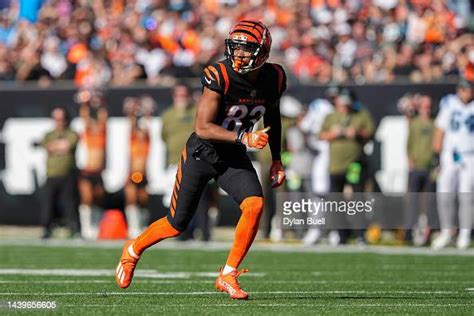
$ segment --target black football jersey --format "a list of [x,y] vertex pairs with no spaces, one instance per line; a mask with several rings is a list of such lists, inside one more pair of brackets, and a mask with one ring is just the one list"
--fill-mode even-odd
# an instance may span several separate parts
[[286,88],[286,76],[284,70],[280,65],[272,63],[265,63],[261,68],[256,82],[252,83],[246,80],[244,76],[238,74],[232,69],[227,60],[208,65],[204,70],[201,79],[203,86],[221,94],[222,98],[215,124],[219,125],[228,130],[236,132],[247,131],[251,131],[253,127],[257,122],[266,112],[274,110],[278,106],[278,102],[282,94]]

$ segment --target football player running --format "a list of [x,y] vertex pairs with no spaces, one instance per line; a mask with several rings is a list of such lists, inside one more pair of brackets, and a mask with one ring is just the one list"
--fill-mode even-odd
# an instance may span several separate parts
[[[281,140],[281,123],[279,107],[279,100],[286,87],[286,75],[281,65],[266,62],[269,56],[271,44],[271,34],[262,22],[251,20],[242,20],[232,28],[225,42],[225,60],[210,65],[204,69],[201,81],[203,85],[203,92],[197,108],[195,123],[195,132],[191,134],[184,148],[179,164],[169,212],[166,216],[153,223],[135,239],[126,242],[116,272],[116,281],[121,288],[126,288],[130,285],[137,262],[144,250],[164,239],[177,236],[185,229],[192,218],[204,188],[208,181],[214,178],[220,187],[230,195],[238,204],[242,213],[235,230],[235,238],[225,265],[221,269],[215,284],[216,289],[228,293],[232,299],[248,299],[248,294],[242,290],[237,279],[246,269],[238,270],[255,238],[263,208],[263,197],[262,188],[251,162],[246,153],[246,147],[261,149],[269,143],[273,160],[270,170],[272,187],[281,186],[286,176],[280,160]],[[253,131],[254,124],[263,117],[265,129]]]

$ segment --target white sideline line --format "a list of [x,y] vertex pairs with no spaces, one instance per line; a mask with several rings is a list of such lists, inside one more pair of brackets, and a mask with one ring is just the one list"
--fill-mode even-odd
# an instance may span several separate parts
[[[166,295],[170,296],[174,295],[181,296],[190,296],[213,295],[220,295],[221,293],[214,291],[180,292],[131,292],[123,291],[121,292],[63,292],[41,293],[2,292],[0,295],[5,296],[11,295],[30,296],[72,296],[76,295],[81,296],[106,296],[110,295],[117,296],[124,296],[141,295],[145,296],[160,295]],[[340,291],[255,291],[250,293],[255,294],[459,294],[459,291],[366,291],[362,290],[348,291],[342,290]]]
[[[328,245],[319,245],[311,247],[306,247],[301,244],[289,243],[278,243],[270,244],[257,241],[252,247],[252,252],[267,251],[273,252],[296,253],[367,253],[391,255],[415,255],[438,256],[474,256],[474,248],[462,250],[454,248],[448,248],[435,251],[430,248],[391,246],[367,246],[362,248],[355,245],[345,245],[336,247],[332,247]],[[123,241],[91,241],[54,239],[46,241],[34,238],[30,239],[24,239],[2,238],[0,241],[0,246],[10,246],[14,245],[18,246],[39,247],[64,247],[114,249],[122,249],[123,245]],[[204,242],[194,241],[185,243],[169,240],[159,243],[159,246],[150,248],[148,251],[154,251],[159,249],[176,250],[198,250],[202,252],[228,251],[232,245],[232,242]]]
[[[0,269],[0,275],[22,275],[45,276],[114,276],[115,272],[114,269]],[[210,277],[214,278],[218,276],[218,272],[185,272],[181,271],[175,272],[159,272],[155,270],[138,270],[134,275],[138,277],[149,278],[157,278],[186,279],[193,277]],[[252,277],[262,277],[266,274],[257,272],[246,275]]]

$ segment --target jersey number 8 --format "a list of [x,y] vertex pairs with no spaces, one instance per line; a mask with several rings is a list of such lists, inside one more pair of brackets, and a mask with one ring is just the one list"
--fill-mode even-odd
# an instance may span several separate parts
[[250,114],[246,105],[234,105],[228,110],[226,119],[223,121],[222,126],[226,129],[236,132],[238,132],[242,126],[244,120],[248,114],[248,118],[250,125],[245,127],[248,132],[265,113],[265,106],[257,106],[252,109]]

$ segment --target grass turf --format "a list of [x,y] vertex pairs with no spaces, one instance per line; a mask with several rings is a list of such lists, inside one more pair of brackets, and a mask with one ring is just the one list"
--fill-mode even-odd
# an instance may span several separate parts
[[[232,301],[225,294],[214,291],[214,277],[208,273],[217,273],[217,269],[226,259],[227,251],[175,250],[156,248],[144,253],[137,270],[141,276],[137,276],[128,290],[121,290],[116,286],[112,274],[120,254],[120,249],[80,247],[15,246],[1,245],[0,250],[0,302],[4,302],[0,313],[26,313],[20,310],[9,309],[4,306],[6,301],[57,301],[58,307],[53,314],[92,315],[120,315],[124,314],[137,315],[169,313],[178,314],[265,314],[269,315],[324,314],[435,314],[474,315],[474,261],[472,256],[454,256],[406,255],[363,253],[328,253],[251,251],[243,266],[252,270],[240,278],[241,286],[250,293],[250,301]],[[24,275],[29,271],[47,275]],[[60,275],[61,273],[72,274],[76,271],[83,275]],[[34,310],[33,313],[47,313],[47,310]],[[95,271],[103,275],[93,276]]]

